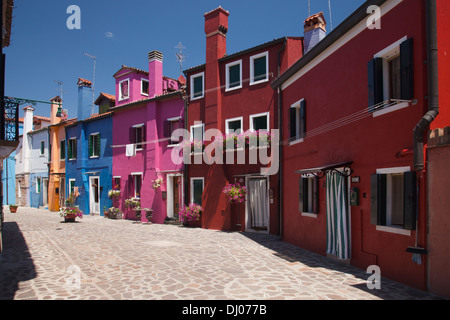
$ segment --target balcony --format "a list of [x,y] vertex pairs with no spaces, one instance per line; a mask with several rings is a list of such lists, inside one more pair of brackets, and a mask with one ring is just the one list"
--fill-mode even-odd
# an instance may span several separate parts
[[19,143],[19,105],[24,102],[19,99],[15,98],[5,97],[4,102],[4,117],[0,118],[0,159],[3,159],[9,156],[17,147]]

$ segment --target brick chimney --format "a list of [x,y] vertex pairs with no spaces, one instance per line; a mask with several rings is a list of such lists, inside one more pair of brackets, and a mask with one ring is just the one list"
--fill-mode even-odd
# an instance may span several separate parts
[[152,98],[157,95],[161,95],[163,92],[163,54],[160,52],[155,50],[148,53],[149,67],[149,81],[148,98]]
[[308,52],[324,38],[327,34],[326,29],[326,22],[322,11],[319,13],[311,16],[307,18],[304,22],[304,55]]
[[205,21],[206,47],[205,85],[205,121],[211,128],[215,128],[223,131],[221,103],[221,98],[219,64],[218,60],[226,55],[226,36],[228,29],[228,22],[229,12],[220,7],[204,14]]
[[24,113],[23,138],[22,139],[22,158],[23,168],[24,172],[29,172],[30,170],[30,160],[31,156],[30,143],[30,138],[28,135],[29,132],[33,131],[33,113],[35,110],[32,106],[28,106],[24,108],[23,107]]
[[93,110],[92,99],[93,99],[92,92],[92,82],[88,80],[82,78],[78,78],[78,83],[77,81],[78,89],[78,120],[84,120],[90,117]]
[[62,105],[60,105],[62,102],[61,98],[58,95],[50,100],[51,102],[51,125],[54,125],[60,123],[61,119],[60,117],[56,117],[57,112],[59,107],[62,107]]

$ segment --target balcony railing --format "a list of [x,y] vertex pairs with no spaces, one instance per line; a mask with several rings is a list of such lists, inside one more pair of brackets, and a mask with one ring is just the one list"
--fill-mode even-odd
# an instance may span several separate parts
[[18,141],[19,135],[19,105],[30,101],[22,99],[7,97],[5,97],[4,102],[4,118],[0,118],[1,123],[0,124],[0,140],[11,141]]

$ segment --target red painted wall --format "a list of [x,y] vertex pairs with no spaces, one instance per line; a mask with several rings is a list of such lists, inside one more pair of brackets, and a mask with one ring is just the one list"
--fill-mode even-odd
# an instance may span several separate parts
[[[378,231],[370,222],[370,177],[379,168],[413,166],[412,155],[396,156],[402,149],[411,149],[413,145],[413,129],[427,109],[426,99],[427,91],[426,71],[425,20],[424,1],[404,1],[381,18],[382,28],[378,30],[365,29],[322,62],[283,91],[283,111],[284,139],[288,139],[289,109],[291,105],[302,98],[306,98],[306,127],[310,133],[302,143],[284,147],[283,203],[284,209],[283,240],[321,254],[326,254],[326,209],[325,178],[320,181],[320,212],[316,218],[302,216],[299,212],[299,174],[294,174],[297,170],[346,161],[353,161],[353,176],[359,176],[361,181],[350,186],[359,188],[360,200],[359,206],[351,207],[351,264],[365,269],[369,265],[376,264],[380,266],[382,276],[422,289],[426,288],[425,273],[426,259],[421,265],[413,264],[410,253],[404,251],[409,246],[413,246],[416,232],[412,231],[410,236]],[[374,55],[406,35],[414,39],[414,54],[415,94],[418,104],[377,117],[367,113],[358,120],[317,135],[312,134],[313,130],[349,115],[359,112],[363,113],[368,108],[367,65]],[[419,244],[424,245],[425,240],[425,208],[424,177],[419,174],[421,178],[419,236]]]

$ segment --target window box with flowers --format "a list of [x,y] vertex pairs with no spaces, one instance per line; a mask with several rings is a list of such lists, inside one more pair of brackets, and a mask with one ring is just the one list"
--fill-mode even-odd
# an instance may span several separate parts
[[135,219],[140,220],[141,214],[141,205],[140,198],[138,197],[134,197],[125,200],[125,208],[129,209],[130,211],[134,212],[134,217],[130,217],[131,219]]
[[119,208],[111,207],[105,211],[105,217],[109,218],[110,219],[121,219],[122,217],[122,213],[120,209]]
[[257,131],[247,131],[243,133],[238,134],[234,133],[226,134],[220,137],[217,137],[214,141],[218,143],[222,144],[223,150],[225,151],[247,148],[266,147],[270,147],[272,139],[272,133],[264,130],[259,130]]
[[228,197],[229,202],[231,202],[235,201],[241,203],[245,201],[245,197],[247,193],[247,190],[245,186],[240,186],[239,182],[235,184],[229,184],[228,181],[225,187],[224,187],[222,192],[225,193]]
[[190,203],[188,206],[184,205],[183,208],[180,209],[179,214],[179,218],[181,222],[182,222],[184,226],[188,226],[191,222],[199,221],[200,219],[201,214],[203,210],[202,206],[194,203]]
[[119,199],[120,195],[120,193],[121,193],[118,185],[117,184],[114,188],[108,191],[108,197],[113,200],[115,200]]

